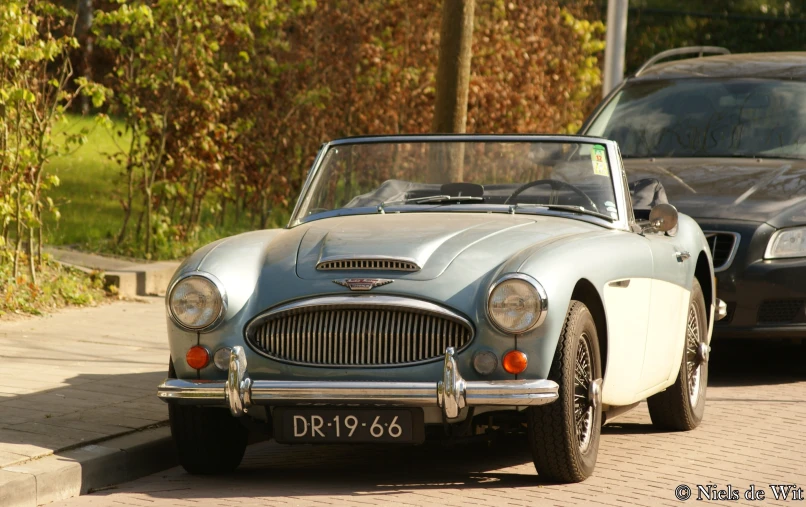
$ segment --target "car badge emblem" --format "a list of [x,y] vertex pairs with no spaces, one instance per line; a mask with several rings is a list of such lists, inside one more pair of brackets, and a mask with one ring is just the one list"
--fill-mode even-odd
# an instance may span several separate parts
[[337,284],[347,287],[353,291],[368,291],[374,288],[392,283],[394,281],[390,279],[366,278],[348,278],[350,279],[332,280]]

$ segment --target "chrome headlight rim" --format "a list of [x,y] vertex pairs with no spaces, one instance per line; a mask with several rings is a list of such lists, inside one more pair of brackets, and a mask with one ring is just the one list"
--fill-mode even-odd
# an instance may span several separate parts
[[[228,307],[228,299],[226,291],[221,281],[211,273],[200,271],[192,271],[184,274],[177,278],[170,286],[166,294],[166,305],[167,311],[173,323],[182,329],[189,332],[198,333],[210,332],[220,325],[226,315]],[[200,277],[212,283],[219,295],[221,301],[220,310],[212,322],[206,326],[196,327],[186,326],[175,314],[171,302],[172,296],[175,289],[181,282],[192,277]]]
[[782,260],[791,259],[806,258],[806,249],[801,254],[789,255],[773,255],[773,249],[774,245],[781,235],[798,230],[801,230],[805,236],[806,234],[806,226],[794,226],[790,227],[786,227],[775,230],[771,236],[767,244],[764,255],[764,260]]
[[[518,336],[526,333],[542,325],[546,318],[548,311],[548,299],[546,291],[540,283],[534,278],[529,275],[522,273],[506,273],[499,278],[489,289],[486,302],[486,311],[488,319],[495,327],[495,328],[508,335]],[[540,311],[535,320],[529,327],[518,331],[507,329],[499,324],[493,316],[490,310],[490,305],[492,297],[496,289],[502,284],[513,279],[523,281],[529,284],[536,292],[540,300]]]

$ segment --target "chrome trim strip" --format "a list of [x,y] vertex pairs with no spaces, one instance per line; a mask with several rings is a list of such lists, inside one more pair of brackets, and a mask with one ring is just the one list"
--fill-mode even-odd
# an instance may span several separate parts
[[553,403],[558,397],[558,384],[547,379],[490,381],[464,381],[455,365],[453,348],[447,348],[445,355],[445,368],[440,382],[330,381],[323,380],[309,381],[282,380],[278,381],[252,381],[248,375],[243,347],[235,346],[231,355],[227,382],[192,381],[177,379],[166,379],[157,389],[158,396],[165,401],[176,401],[202,405],[228,406],[234,416],[240,416],[248,412],[248,408],[253,405],[309,405],[341,403],[352,403],[372,405],[396,405],[421,407],[440,406],[447,418],[455,418],[463,406],[491,405],[508,406],[529,406]]
[[[498,329],[503,332],[510,335],[518,335],[523,334],[541,325],[544,321],[547,315],[548,309],[548,300],[546,291],[538,281],[530,276],[523,273],[508,273],[501,276],[490,288],[488,293],[486,309],[488,318],[493,325]],[[526,329],[515,334],[511,331],[503,328],[495,321],[490,312],[490,300],[493,293],[500,284],[511,279],[517,279],[522,280],[530,284],[536,291],[541,301],[541,310],[534,324]]]
[[[246,325],[245,332],[246,342],[253,351],[274,361],[301,366],[320,368],[389,368],[404,367],[441,361],[443,356],[438,356],[416,361],[407,360],[403,355],[410,351],[395,350],[397,363],[364,365],[365,364],[341,364],[348,361],[350,357],[336,357],[328,360],[335,364],[321,364],[290,360],[276,357],[255,346],[253,342],[261,338],[261,329],[264,323],[279,315],[301,315],[312,309],[322,310],[359,309],[391,310],[398,312],[402,309],[409,310],[409,314],[398,315],[393,313],[391,326],[388,319],[383,334],[385,338],[397,328],[407,325],[414,314],[430,315],[450,320],[464,327],[470,336],[458,351],[463,350],[471,345],[475,337],[475,330],[471,322],[457,313],[427,301],[404,297],[385,295],[347,295],[343,296],[326,296],[299,300],[276,307],[259,315]],[[351,319],[346,319],[336,316],[340,320],[335,326],[340,330],[333,336],[326,334],[328,343],[332,343],[339,339],[339,335],[346,333],[359,324]],[[285,347],[293,346],[294,342],[288,343],[282,342]],[[383,347],[388,346],[390,341],[383,341]],[[458,341],[458,337],[454,337],[452,344]],[[333,347],[329,347],[329,351],[333,352]]]
[[[726,261],[718,267],[714,265],[714,273],[724,271],[730,267],[735,257],[739,247],[741,239],[741,235],[738,233],[730,231],[703,231],[707,241],[710,236],[714,236],[722,234],[733,236],[733,243],[731,251]],[[711,250],[713,261],[714,250],[715,252],[716,241],[718,241],[718,236],[715,240],[714,248],[709,247]]]
[[[172,282],[166,293],[165,302],[168,315],[175,324],[182,329],[191,332],[196,332],[200,333],[212,331],[223,321],[228,309],[228,299],[226,289],[220,280],[210,273],[202,271],[192,271],[182,275]],[[213,283],[221,298],[221,309],[218,315],[212,323],[206,326],[198,328],[193,328],[183,325],[174,314],[173,309],[170,304],[172,293],[175,287],[182,281],[193,276],[204,278]]]

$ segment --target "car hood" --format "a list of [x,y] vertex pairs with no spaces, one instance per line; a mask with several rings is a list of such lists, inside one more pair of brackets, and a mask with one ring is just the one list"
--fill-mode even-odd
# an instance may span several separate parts
[[[387,259],[406,260],[420,267],[414,272],[396,272],[394,277],[412,280],[427,280],[439,277],[458,256],[464,255],[478,267],[493,268],[524,248],[571,235],[601,228],[583,222],[565,218],[483,213],[453,213],[431,212],[369,215],[330,218],[300,226],[308,228],[300,242],[297,260],[297,275],[304,279],[342,278],[352,276],[371,276],[371,270],[317,270],[319,262],[331,260]],[[378,272],[388,275],[389,270]]]
[[682,212],[695,218],[708,219],[729,219],[766,222],[775,227],[783,227],[806,223],[806,161],[785,159],[725,158],[654,158],[650,159],[627,159],[624,164],[630,182],[644,178],[657,178],[662,182],[670,202]]

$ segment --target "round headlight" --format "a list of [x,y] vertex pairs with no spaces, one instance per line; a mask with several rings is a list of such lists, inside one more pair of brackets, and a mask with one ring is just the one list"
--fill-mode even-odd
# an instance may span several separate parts
[[208,274],[191,274],[175,283],[169,294],[168,303],[170,314],[173,319],[179,326],[192,331],[201,331],[211,327],[219,322],[225,311],[226,300],[218,280]]
[[515,273],[506,275],[492,287],[488,301],[488,312],[492,322],[500,329],[506,333],[517,334],[523,333],[541,324],[545,318],[547,310],[547,298],[543,287],[535,280],[527,275]]

